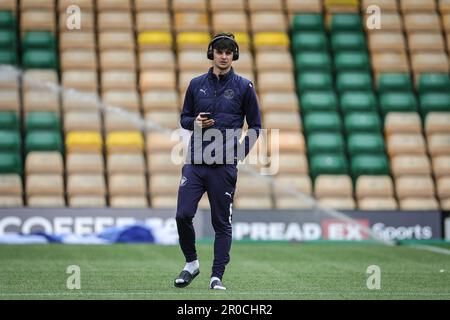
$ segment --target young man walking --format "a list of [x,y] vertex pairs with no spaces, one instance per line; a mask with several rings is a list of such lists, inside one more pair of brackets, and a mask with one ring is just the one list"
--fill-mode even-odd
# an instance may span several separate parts
[[[254,86],[250,81],[236,74],[231,63],[239,58],[239,47],[232,34],[221,33],[214,36],[208,46],[207,57],[214,63],[207,73],[192,79],[186,92],[180,123],[184,129],[193,130],[190,143],[190,160],[183,166],[181,182],[179,187],[176,217],[180,247],[185,257],[186,265],[174,282],[175,287],[186,287],[200,272],[195,243],[195,231],[193,225],[193,219],[202,196],[206,191],[210,202],[212,224],[215,232],[214,255],[210,284],[210,289],[227,290],[222,281],[225,268],[230,259],[229,255],[232,239],[232,206],[237,179],[237,162],[245,158],[256,141],[261,127],[261,116]],[[239,144],[239,137],[229,135],[230,131],[241,132],[245,118],[248,124],[249,132],[253,132],[253,140],[248,132],[243,144]]]

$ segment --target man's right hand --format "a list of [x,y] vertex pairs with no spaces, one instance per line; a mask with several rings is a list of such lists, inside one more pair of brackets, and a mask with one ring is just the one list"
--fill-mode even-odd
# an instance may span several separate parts
[[207,117],[203,117],[199,114],[195,120],[196,125],[202,128],[204,128],[212,126],[215,122],[213,119],[209,119],[208,121]]

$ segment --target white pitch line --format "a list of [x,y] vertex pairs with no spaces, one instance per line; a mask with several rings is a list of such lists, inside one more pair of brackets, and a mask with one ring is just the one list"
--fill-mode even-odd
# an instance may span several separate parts
[[426,245],[422,245],[416,244],[418,245],[408,245],[411,247],[420,250],[424,250],[442,254],[449,255],[450,255],[450,250],[443,248],[432,246]]

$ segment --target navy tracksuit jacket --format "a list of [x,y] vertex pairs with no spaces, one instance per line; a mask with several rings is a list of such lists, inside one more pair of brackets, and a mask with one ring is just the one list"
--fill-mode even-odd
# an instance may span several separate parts
[[[230,152],[229,140],[224,139],[223,150],[223,158],[219,157],[212,163],[202,158],[202,150],[215,141],[194,141],[194,133],[191,138],[190,149],[190,161],[183,166],[181,182],[179,188],[176,218],[180,245],[187,262],[196,261],[195,236],[192,220],[197,210],[198,203],[206,190],[210,202],[212,223],[215,231],[214,254],[214,260],[212,270],[212,276],[222,279],[226,264],[229,262],[229,252],[231,247],[232,233],[231,221],[232,215],[232,206],[237,178],[237,163],[240,158],[237,152],[239,142],[237,138],[233,138],[231,147],[233,159],[231,163],[226,161],[225,156]],[[198,77],[192,79],[186,92],[180,123],[183,128],[189,130],[194,130],[195,119],[200,112],[211,112],[215,125],[201,130],[204,135],[211,128],[217,129],[225,134],[226,129],[242,130],[245,117],[249,128],[258,131],[261,127],[261,119],[258,102],[253,84],[248,80],[234,73],[232,67],[227,74],[216,77],[210,68],[209,72]],[[252,146],[248,139],[244,139],[245,158]],[[200,156],[200,163],[194,161]]]

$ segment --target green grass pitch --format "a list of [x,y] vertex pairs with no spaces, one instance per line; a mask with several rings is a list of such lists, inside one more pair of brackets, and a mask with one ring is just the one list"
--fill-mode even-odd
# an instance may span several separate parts
[[[180,289],[173,286],[173,280],[184,265],[179,246],[139,245],[30,245],[0,246],[0,299],[222,299],[421,299],[450,299],[450,255],[418,250],[408,246],[397,246],[393,247],[371,244],[321,243],[298,244],[284,243],[234,243],[232,248],[231,261],[227,268],[223,282],[229,289],[223,292],[208,290],[213,251],[211,242],[197,245],[202,272],[189,287]],[[369,290],[365,284],[369,275],[365,272],[369,265],[378,265],[381,269],[381,289]],[[69,290],[65,285],[70,274],[66,273],[68,265],[79,265],[81,272],[81,290]]]

